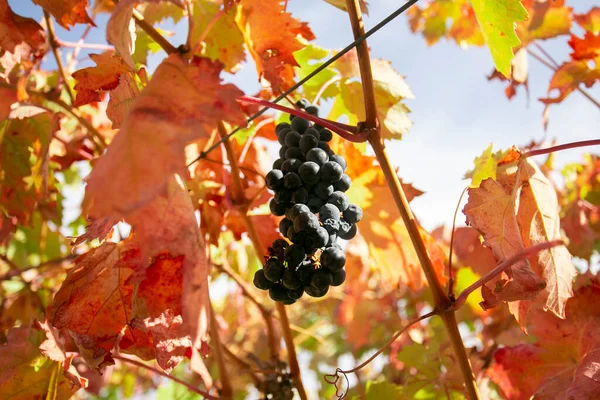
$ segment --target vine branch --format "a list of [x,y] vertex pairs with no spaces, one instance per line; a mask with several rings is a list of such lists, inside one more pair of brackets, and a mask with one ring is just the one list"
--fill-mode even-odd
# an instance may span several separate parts
[[219,371],[219,379],[221,384],[220,397],[224,399],[232,399],[233,395],[233,391],[226,366],[224,361],[223,348],[224,347],[221,341],[217,321],[215,315],[214,309],[211,301],[210,306],[210,333],[214,343],[215,355]]
[[[360,69],[365,101],[365,112],[368,118],[365,124],[369,133],[368,141],[372,146],[406,227],[433,295],[436,310],[445,310],[439,315],[443,320],[464,378],[465,386],[469,399],[473,400],[478,399],[479,395],[474,375],[459,331],[454,313],[450,308],[451,302],[442,288],[422,238],[416,221],[413,215],[402,187],[389,159],[377,122],[375,98],[373,89],[368,48],[363,40],[363,45],[357,48]],[[346,0],[348,11],[352,24],[355,37],[361,35],[363,30],[361,13],[357,0]]]
[[593,139],[591,140],[579,141],[550,147],[542,149],[538,149],[529,151],[524,153],[520,156],[520,160],[523,160],[529,157],[546,154],[552,153],[558,151],[582,147],[593,146],[600,145],[600,139]]
[[49,43],[56,61],[58,70],[62,80],[64,86],[68,96],[71,102],[71,104],[75,104],[75,99],[69,85],[61,57],[58,50],[57,41],[55,33],[53,24],[49,13],[44,8],[44,18],[47,26],[49,38]]
[[167,54],[170,54],[178,52],[177,48],[176,48],[163,36],[149,23],[145,20],[142,14],[135,9],[133,9],[133,17],[136,22],[136,24],[150,36]]
[[202,396],[207,399],[212,400],[217,400],[220,398],[211,395],[208,393],[199,389],[193,385],[190,384],[172,375],[170,375],[159,369],[148,365],[133,359],[119,355],[112,355],[113,358],[132,365],[146,369],[169,379],[186,387],[190,391]]

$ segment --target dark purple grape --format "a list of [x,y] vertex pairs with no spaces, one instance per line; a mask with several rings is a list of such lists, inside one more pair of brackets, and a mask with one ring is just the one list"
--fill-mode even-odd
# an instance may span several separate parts
[[305,254],[304,250],[302,247],[295,244],[290,245],[285,251],[285,259],[288,264],[288,268],[296,268],[304,260]]
[[276,133],[278,140],[278,142],[282,145],[286,144],[285,143],[285,139],[288,133],[291,132],[291,129],[287,128],[285,129],[283,129],[277,132]]
[[330,157],[329,161],[333,161],[339,164],[342,168],[344,172],[345,172],[347,168],[347,164],[344,158],[340,155],[335,155],[335,154],[331,156]]
[[329,286],[325,287],[325,289],[321,290],[315,288],[311,286],[307,286],[303,289],[309,296],[317,298],[325,296],[329,289]]
[[310,161],[305,161],[299,168],[298,173],[302,180],[307,183],[317,183],[319,180],[319,171],[320,167],[317,163]]
[[319,107],[312,105],[307,107],[306,106],[305,112],[311,115],[318,116],[319,112]]
[[331,286],[339,286],[345,281],[346,277],[346,272],[343,268],[336,271],[332,271],[333,280]]
[[329,159],[327,152],[322,149],[318,148],[314,148],[316,149],[312,149],[306,153],[306,159],[307,161],[311,161],[317,164],[319,167],[325,164]]
[[339,191],[335,191],[329,198],[326,203],[332,204],[338,208],[341,212],[345,211],[348,207],[349,205],[349,201],[347,197],[344,193]]
[[279,153],[279,157],[282,159],[286,159],[286,153],[289,148],[286,146],[284,145],[280,148]]
[[324,249],[320,257],[320,262],[322,266],[331,270],[335,271],[344,267],[346,260],[345,254],[340,248],[336,247],[331,247]]
[[351,180],[349,176],[345,174],[341,177],[341,179],[336,182],[333,183],[334,190],[337,191],[346,192],[351,186]]
[[319,219],[323,222],[329,219],[334,219],[332,220],[339,221],[340,219],[340,212],[336,205],[330,204],[326,204],[320,208],[319,211]]
[[293,147],[295,148],[288,148],[285,153],[285,159],[289,159],[293,158],[298,159],[303,162],[305,159],[304,153],[299,148]]
[[294,228],[296,232],[305,231],[315,231],[320,226],[317,217],[313,213],[309,212],[301,212],[295,217],[294,221]]
[[293,192],[292,199],[292,201],[296,204],[304,204],[308,201],[309,195],[308,191],[304,188],[302,187]]
[[290,124],[285,122],[282,122],[278,124],[277,125],[275,128],[275,132],[278,133],[282,130],[291,128],[290,127]]
[[284,189],[277,191],[274,195],[274,199],[278,204],[287,205],[292,199],[292,191]]
[[285,236],[287,233],[288,229],[292,226],[293,226],[293,222],[290,220],[286,218],[284,218],[280,221],[279,226],[279,231]]
[[302,161],[299,160],[294,158],[289,158],[291,159],[286,159],[283,163],[281,169],[284,173],[291,172],[297,172],[301,164],[302,166]]
[[317,196],[311,195],[313,196],[309,196],[309,198],[306,204],[308,206],[312,213],[317,213],[320,208],[325,204],[325,200],[322,199]]
[[285,287],[290,290],[300,289],[303,285],[302,281],[300,279],[294,270],[288,268],[284,271],[282,279],[282,282]]
[[300,99],[294,104],[299,107],[303,109],[305,109],[311,105],[309,101],[306,99]]
[[345,221],[351,224],[354,224],[358,222],[362,219],[363,214],[363,210],[358,205],[354,204],[349,204],[348,208],[343,212],[343,216]]
[[312,149],[317,147],[319,142],[317,138],[311,135],[308,135],[304,134],[300,140],[299,145],[300,149],[306,154],[307,153]]
[[343,227],[345,229],[340,229],[338,233],[338,235],[341,239],[348,240],[352,239],[357,233],[357,225],[353,224],[349,224],[347,225],[349,226],[347,230],[345,226],[346,223],[342,224],[341,223],[341,228]]
[[330,184],[326,182],[321,182],[317,183],[314,189],[314,193],[319,197],[325,200],[327,200],[331,195],[334,191],[334,187]]
[[295,118],[290,124],[292,129],[302,134],[303,133],[309,128],[310,123],[308,120],[301,118]]
[[280,204],[275,201],[275,199],[271,199],[269,203],[270,212],[275,216],[283,216],[285,213],[286,208],[284,204]]
[[301,138],[301,134],[298,132],[293,130],[289,132],[288,132],[286,136],[285,137],[285,145],[291,148],[294,148],[299,147],[299,143]]
[[320,172],[320,176],[322,181],[331,183],[339,181],[343,175],[343,170],[341,166],[337,163],[333,161],[329,161],[322,165]]
[[277,190],[283,187],[284,183],[283,179],[284,175],[282,171],[278,169],[274,169],[268,172],[265,178],[266,187],[272,190]]
[[288,299],[287,291],[283,285],[279,284],[275,284],[270,288],[269,293],[269,295],[272,300],[281,302],[289,300]]
[[324,228],[320,227],[314,232],[313,237],[313,244],[315,248],[321,248],[326,246],[329,240],[329,235],[328,231]]
[[280,280],[282,276],[284,271],[284,267],[279,260],[275,258],[270,258],[265,264],[263,268],[266,279],[272,282],[276,282]]
[[313,128],[310,128],[306,130],[303,135],[306,136],[311,135],[309,136],[314,136],[317,140],[318,142],[320,139],[320,134],[318,130]]
[[333,137],[332,133],[329,129],[323,128],[319,131],[321,137],[320,138],[321,141],[327,142],[331,141]]
[[284,184],[285,188],[291,190],[295,190],[301,187],[302,185],[302,181],[299,175],[293,172],[288,172],[284,177]]
[[323,139],[322,138],[318,145],[319,147],[319,148],[326,152],[327,155],[329,156],[333,154],[333,152],[327,142],[323,141]]
[[269,290],[273,285],[273,283],[265,277],[264,270],[262,269],[258,269],[260,270],[257,270],[254,276],[253,281],[254,286],[262,290]]

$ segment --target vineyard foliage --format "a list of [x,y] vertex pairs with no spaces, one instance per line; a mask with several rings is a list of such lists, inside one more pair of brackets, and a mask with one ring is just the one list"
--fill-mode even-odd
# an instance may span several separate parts
[[[340,51],[321,47],[309,23],[292,16],[283,0],[31,0],[44,13],[41,21],[21,14],[19,2],[0,2],[0,399],[129,398],[200,398],[198,390],[223,399],[281,395],[292,382],[299,397],[298,379],[302,379],[309,398],[333,398],[337,395],[369,399],[466,398],[465,381],[442,321],[437,315],[414,324],[370,365],[332,385],[322,378],[340,365],[359,364],[411,320],[436,308],[428,282],[379,160],[366,143],[354,143],[334,134],[330,149],[345,158],[352,185],[346,195],[365,211],[356,236],[345,244],[347,281],[321,298],[303,298],[282,313],[266,293],[252,287],[252,276],[262,266],[268,246],[279,237],[279,218],[270,214],[264,177],[272,168],[276,124],[289,121],[287,114],[270,111],[247,121],[260,107],[240,100],[244,94],[271,101]],[[468,226],[418,229],[440,284],[453,286],[457,317],[481,399],[600,399],[600,282],[596,265],[600,243],[600,156],[586,153],[580,161],[557,169],[550,154],[534,152],[549,145],[524,138],[511,149],[485,148],[465,176],[468,189],[458,220]],[[570,96],[584,96],[600,107],[587,91],[600,80],[600,7],[577,14],[566,0],[430,0],[412,5],[400,19],[431,46],[444,38],[463,46],[487,46],[491,55],[489,80],[504,80],[508,100],[528,89],[528,62],[539,59],[552,70],[541,124],[547,124],[548,112]],[[352,49],[280,102],[290,108],[301,97],[320,105],[326,119],[360,127],[367,117],[358,52]],[[387,143],[400,140],[411,131],[410,101],[415,96],[402,74],[402,67],[381,59],[370,60],[381,136]],[[558,240],[566,242],[522,257],[463,299],[459,293],[502,263],[534,246]],[[252,60],[262,90],[247,94],[223,77],[248,66]],[[567,59],[555,62],[541,50],[548,39],[564,41],[571,48]],[[347,18],[347,1],[310,2],[335,18]],[[175,44],[161,24],[168,20],[186,29],[186,41]],[[59,33],[81,25],[88,27],[78,44],[62,40]],[[85,35],[94,30],[105,31],[107,44],[89,44]],[[408,201],[425,193],[399,177]],[[75,217],[70,210],[73,194],[85,186],[85,194]],[[150,54],[161,59],[156,69],[147,67]],[[363,13],[379,6],[359,1]],[[81,58],[80,50],[92,47],[93,53]],[[243,128],[227,139],[226,135],[239,125]]]

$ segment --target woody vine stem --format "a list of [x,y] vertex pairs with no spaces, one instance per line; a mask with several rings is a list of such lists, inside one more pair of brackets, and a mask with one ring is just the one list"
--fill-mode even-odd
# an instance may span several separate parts
[[[365,106],[366,121],[365,128],[372,131],[367,140],[372,146],[401,215],[419,259],[433,296],[436,310],[443,310],[439,314],[443,321],[450,339],[465,382],[465,387],[470,400],[480,399],[474,375],[461,337],[458,328],[454,311],[449,308],[451,301],[445,293],[436,274],[419,231],[418,226],[396,174],[391,164],[383,141],[380,134],[380,128],[377,118],[375,97],[369,52],[366,41],[362,41],[356,48],[358,56]],[[364,27],[358,0],[346,0],[347,7],[355,38],[364,34]]]

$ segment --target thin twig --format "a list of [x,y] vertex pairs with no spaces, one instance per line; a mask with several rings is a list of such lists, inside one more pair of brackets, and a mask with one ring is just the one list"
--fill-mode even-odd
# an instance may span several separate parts
[[56,42],[59,46],[64,47],[75,48],[75,49],[79,48],[95,50],[111,51],[115,50],[113,46],[104,44],[94,44],[86,43],[81,41],[77,42],[72,42],[64,41],[60,39],[56,38]]
[[224,362],[223,350],[223,346],[221,341],[214,309],[211,301],[210,308],[210,334],[212,339],[215,356],[219,371],[219,379],[221,386],[219,394],[222,399],[231,399],[233,395],[233,391],[229,377],[229,373]]
[[467,191],[469,187],[465,187],[462,191],[455,209],[453,220],[450,242],[449,246],[448,269],[448,278],[449,276],[448,285],[448,297],[452,300],[454,300],[454,283],[452,263],[453,253],[453,248],[457,217],[460,205],[462,201],[464,195]]
[[112,355],[113,358],[132,365],[146,369],[169,379],[184,386],[189,390],[202,396],[207,399],[212,400],[217,400],[220,398],[211,395],[207,392],[203,391],[192,385],[172,375],[170,375],[159,369],[148,365],[133,359],[119,355]]
[[430,312],[423,315],[412,320],[405,326],[391,337],[386,344],[385,344],[370,357],[365,361],[357,366],[349,370],[340,370],[340,372],[346,374],[353,373],[363,368],[371,362],[391,345],[401,335],[414,325],[419,322],[430,317],[440,314],[435,310]]
[[262,379],[255,373],[253,369],[249,363],[242,359],[230,350],[227,346],[223,346],[223,350],[225,354],[242,368],[242,369],[247,370],[251,377],[255,383],[255,386],[259,387],[262,383]]
[[[407,10],[419,0],[409,0],[363,35],[355,40],[311,72],[306,77],[302,79],[272,101],[273,103],[277,103],[283,99],[289,94],[293,92],[319,73],[324,70],[344,55],[353,49],[357,45],[365,40]],[[266,112],[270,108],[264,107],[248,118],[245,125],[236,127],[233,131],[229,132],[226,137],[227,139],[234,135],[250,122]],[[194,160],[188,164],[188,167],[203,158],[209,153],[218,147],[224,139],[221,139],[203,152]]]
[[214,15],[208,23],[206,27],[199,37],[197,41],[193,46],[193,54],[199,53],[202,44],[212,28],[225,12],[225,8],[222,8]]
[[193,31],[195,26],[193,15],[193,8],[191,2],[192,1],[185,1],[185,7],[187,15],[188,25],[188,30],[186,40],[186,46],[188,50],[192,50],[192,43],[191,43]]
[[[546,60],[539,55],[529,49],[528,48],[528,53],[535,59],[550,69],[554,71],[558,70]],[[597,107],[600,108],[600,102],[597,100],[592,96],[585,90],[579,86],[577,86],[576,89],[578,91],[592,103]]]
[[75,99],[69,85],[60,54],[58,50],[57,44],[56,37],[53,24],[50,15],[47,10],[43,10],[44,18],[47,26],[50,46],[56,61],[59,73],[66,91],[71,102],[71,104],[75,104]]
[[600,139],[595,139],[591,140],[579,141],[540,149],[532,150],[522,154],[519,158],[522,160],[529,157],[546,154],[552,153],[558,151],[582,147],[593,146],[600,145]]
[[24,272],[31,270],[40,270],[45,268],[49,266],[52,266],[77,259],[78,255],[70,255],[51,260],[46,261],[35,266],[29,266],[21,269],[4,255],[0,255],[0,259],[8,264],[11,270],[4,275],[0,277],[0,281],[4,281],[12,278],[16,276],[20,275]]
[[150,24],[145,20],[142,14],[137,11],[138,10],[133,9],[133,17],[136,22],[136,24],[150,36],[167,54],[170,54],[178,52],[177,48],[176,48]]
[[78,57],[81,50],[81,45],[83,45],[85,39],[91,30],[91,29],[93,25],[92,24],[88,24],[85,29],[77,43],[79,45],[74,48],[74,49],[70,60],[68,64],[68,71],[73,70],[77,62],[77,57]]
[[536,41],[535,40],[532,44],[553,64],[555,68],[558,68],[559,66],[558,62]]
[[468,297],[472,292],[478,289],[517,262],[525,259],[541,251],[565,244],[561,239],[542,243],[527,248],[517,253],[502,263],[462,291],[452,306],[452,309],[457,310],[465,304]]
[[[107,144],[104,138],[100,133],[93,125],[77,112],[75,110],[72,106],[70,106],[61,100],[57,98],[52,98],[46,97],[47,100],[54,103],[58,105],[75,118],[79,121],[79,123],[85,127],[94,140],[94,141],[99,147],[101,152],[105,147],[106,149]],[[43,94],[37,91],[36,94],[41,94],[43,97]]]
[[312,104],[317,104],[321,97],[324,93],[327,88],[334,83],[341,80],[341,76],[337,75],[336,75],[322,85],[317,93],[314,98]]

